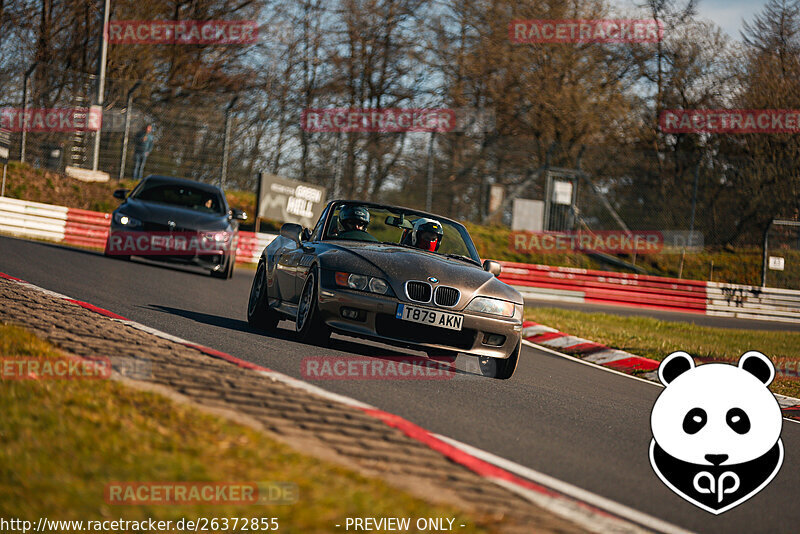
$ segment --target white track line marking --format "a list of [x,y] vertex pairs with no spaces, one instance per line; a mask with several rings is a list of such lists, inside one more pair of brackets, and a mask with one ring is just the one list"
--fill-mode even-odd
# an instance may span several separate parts
[[[577,500],[588,504],[645,527],[669,534],[686,534],[690,532],[670,523],[651,516],[553,477],[482,450],[435,433],[434,436],[459,449],[488,463],[544,486]],[[580,525],[593,530],[604,526],[595,524],[593,529],[590,525]],[[597,521],[596,515],[590,520]],[[547,497],[537,494],[538,498]],[[602,527],[603,532],[608,531]],[[569,511],[574,514],[574,509]]]
[[[258,374],[333,401],[356,408],[377,409],[372,406],[352,398],[334,393],[323,389],[306,382],[272,370],[253,370]],[[556,500],[548,495],[540,494],[540,501],[539,506],[554,513],[562,513],[568,504],[571,513],[578,509],[582,510],[581,521],[596,525],[613,526],[608,523],[609,517],[605,515],[606,511],[600,510],[594,511],[585,506],[581,507],[579,499],[570,503],[565,499]],[[185,345],[203,346],[131,320],[106,317],[158,337]],[[529,500],[535,491],[520,487],[508,481],[498,481],[496,477],[488,476],[482,476],[482,478],[512,490],[522,495],[528,495]],[[623,532],[639,532],[634,525],[626,524],[619,520],[612,524],[617,528],[605,528],[604,532],[618,531]],[[47,290],[29,282],[18,282],[36,290],[69,301],[76,301],[76,299]],[[470,446],[471,450],[478,451],[488,457],[499,458],[489,453]],[[437,439],[444,441],[449,439],[424,430]],[[450,443],[461,443],[451,439]],[[588,515],[592,520],[583,517]],[[584,528],[590,528],[584,523]],[[469,447],[463,443],[463,447]],[[590,529],[596,531],[596,527]]]
[[559,352],[543,345],[537,344],[524,339],[521,341],[526,345],[532,348],[538,349],[543,351],[560,357],[575,362],[608,372],[663,388],[663,385],[632,375],[627,374],[620,371],[590,362],[586,361],[582,359]]
[[[637,380],[663,389],[664,387],[661,383],[648,380],[632,375],[627,374],[617,370],[600,365],[572,356],[559,352],[542,345],[531,342],[523,338],[522,343],[532,348],[540,350],[565,359],[607,372],[619,375],[629,379]],[[783,417],[784,421],[788,421],[793,423],[800,424],[800,420]]]
[[275,371],[256,371],[257,373],[270,378],[277,382],[281,382],[296,388],[332,401],[356,408],[377,410],[378,408],[368,404],[346,396],[334,393],[306,382]]

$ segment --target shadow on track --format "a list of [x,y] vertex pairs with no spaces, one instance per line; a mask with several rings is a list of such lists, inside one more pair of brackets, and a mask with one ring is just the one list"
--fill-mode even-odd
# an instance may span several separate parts
[[[296,333],[292,330],[285,328],[279,328],[271,332],[265,332],[254,329],[244,320],[156,304],[151,304],[143,308],[183,317],[205,325],[223,328],[230,330],[254,334],[275,339],[303,344],[296,339]],[[428,358],[420,355],[419,351],[410,349],[378,347],[369,344],[356,342],[349,339],[332,338],[328,350],[344,353],[348,355],[355,355],[384,360],[411,359],[412,365],[424,365]],[[444,365],[453,366],[453,372],[457,374],[472,375],[476,373],[455,368],[455,358],[451,360],[443,358],[435,360]],[[326,350],[318,347],[314,348],[321,350]],[[326,356],[336,356],[327,353]],[[375,353],[380,350],[380,354]]]

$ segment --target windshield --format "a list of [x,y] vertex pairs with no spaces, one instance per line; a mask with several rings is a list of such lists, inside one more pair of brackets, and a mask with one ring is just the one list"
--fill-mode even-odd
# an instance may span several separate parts
[[[394,207],[365,205],[354,203],[338,203],[332,206],[323,240],[348,240],[386,243],[415,248],[442,255],[459,255],[480,265],[480,259],[473,243],[465,227],[449,220],[409,210],[405,210]],[[343,207],[352,221],[340,220]],[[361,223],[365,220],[363,211],[368,212],[369,223],[364,227]],[[438,247],[430,244],[431,240],[438,239]],[[416,225],[417,239],[413,238]],[[430,231],[437,226],[441,230]]]
[[183,185],[169,184],[160,184],[149,187],[145,186],[139,191],[133,193],[132,197],[140,200],[161,203],[208,213],[223,214],[222,202],[218,194]]

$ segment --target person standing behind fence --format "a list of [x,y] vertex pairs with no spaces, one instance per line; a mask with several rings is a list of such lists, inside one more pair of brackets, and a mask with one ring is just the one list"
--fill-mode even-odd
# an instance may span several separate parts
[[152,150],[154,142],[153,137],[152,128],[151,124],[147,124],[144,129],[137,133],[135,137],[134,169],[133,174],[133,178],[137,180],[141,179],[146,160]]

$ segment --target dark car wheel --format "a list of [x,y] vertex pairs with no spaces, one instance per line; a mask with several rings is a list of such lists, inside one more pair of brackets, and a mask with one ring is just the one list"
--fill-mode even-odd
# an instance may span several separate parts
[[517,367],[521,350],[521,341],[512,353],[508,358],[504,359],[485,357],[478,357],[481,373],[485,376],[493,378],[506,380],[512,377]]
[[222,279],[228,279],[232,278],[235,260],[233,256],[228,256],[226,260],[224,268],[220,270],[216,271],[212,270],[210,273],[212,277]]
[[329,342],[331,333],[330,329],[321,319],[317,301],[317,271],[314,269],[309,272],[299,300],[296,321],[296,330],[298,334],[298,338],[303,342],[322,346],[326,346]]
[[248,303],[247,316],[248,324],[252,327],[257,329],[266,331],[273,330],[277,327],[279,320],[278,315],[268,307],[266,299],[266,268],[264,262],[259,262],[255,277],[252,284]]
[[113,254],[109,253],[109,246],[110,234],[107,239],[103,253],[105,257],[127,261],[131,259],[131,255],[125,255]]

